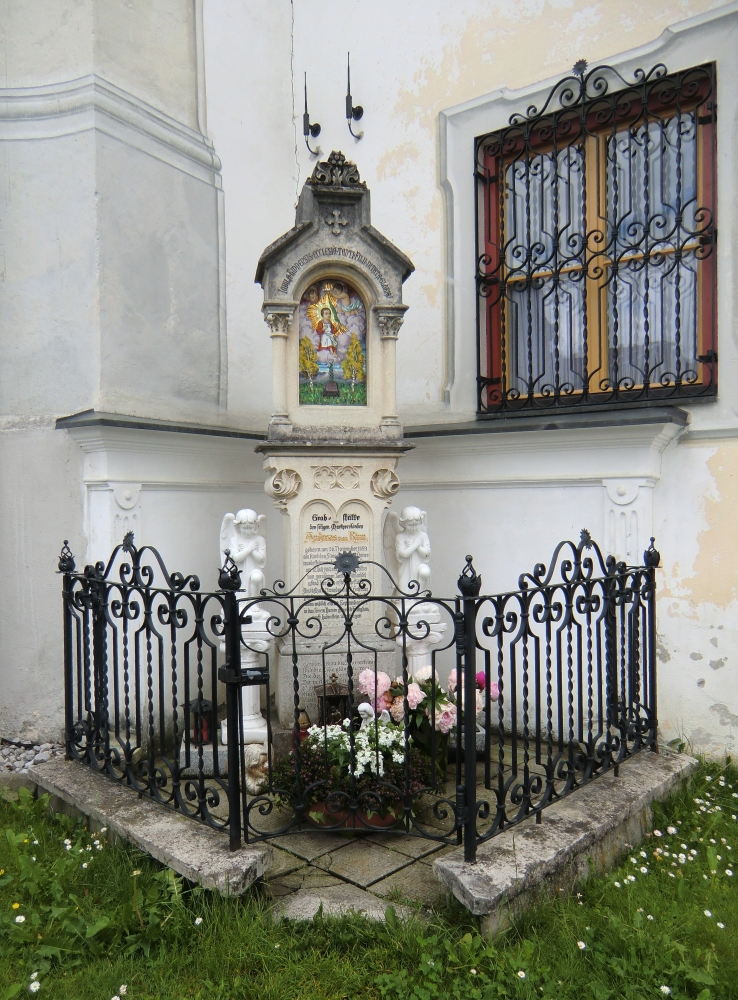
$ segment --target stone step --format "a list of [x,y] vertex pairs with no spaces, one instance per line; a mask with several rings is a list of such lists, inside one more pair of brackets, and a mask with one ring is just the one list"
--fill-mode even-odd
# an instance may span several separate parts
[[180,814],[145,797],[140,797],[131,789],[95,773],[88,767],[74,761],[54,760],[34,767],[31,777],[40,790],[52,795],[52,806],[61,811],[54,797],[89,818],[97,827],[106,826],[112,833],[136,846],[189,880],[226,896],[240,895],[268,870],[273,860],[273,850],[269,844],[247,845],[231,853],[227,834]]
[[[463,848],[445,854],[434,861],[434,870],[438,878],[471,913],[481,918],[482,933],[491,938],[506,928],[536,899],[560,890],[570,892],[593,871],[609,869],[628,845],[636,846],[652,826],[652,803],[663,799],[692,773],[697,763],[693,758],[661,749],[660,754],[644,750],[620,766],[618,778],[611,771],[544,810],[540,825],[532,817],[504,831],[478,847],[476,862],[465,862]],[[482,791],[479,798],[494,802],[493,793]]]

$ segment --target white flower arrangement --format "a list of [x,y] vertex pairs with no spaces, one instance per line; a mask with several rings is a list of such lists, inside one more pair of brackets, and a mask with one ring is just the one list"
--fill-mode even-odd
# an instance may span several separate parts
[[387,758],[401,765],[405,759],[405,739],[403,729],[387,723],[380,722],[362,728],[351,733],[351,722],[347,719],[340,725],[329,725],[325,727],[313,726],[308,730],[308,740],[316,747],[326,747],[330,755],[340,760],[345,757],[347,764],[350,757],[351,741],[353,734],[354,749],[357,775],[372,774],[380,777],[384,776]]

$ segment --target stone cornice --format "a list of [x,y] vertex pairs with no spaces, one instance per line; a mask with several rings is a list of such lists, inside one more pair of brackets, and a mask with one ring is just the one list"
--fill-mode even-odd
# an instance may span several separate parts
[[224,425],[201,424],[96,411],[92,409],[56,419],[55,428],[76,433],[80,431],[94,432],[102,428],[113,428],[140,431],[153,431],[211,437],[224,437],[263,441],[266,437],[266,433],[248,429],[231,427]]
[[220,162],[209,139],[153,107],[141,99],[93,74],[78,79],[40,87],[0,89],[0,139],[20,140],[50,138],[92,130],[99,130],[216,186],[220,186]]

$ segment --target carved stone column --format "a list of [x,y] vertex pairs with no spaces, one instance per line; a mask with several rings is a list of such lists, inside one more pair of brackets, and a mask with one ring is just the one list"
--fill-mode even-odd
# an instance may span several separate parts
[[281,437],[289,437],[292,430],[292,424],[290,420],[287,393],[287,355],[288,339],[296,306],[296,304],[265,302],[262,308],[265,320],[269,328],[272,341],[273,391],[273,411],[270,423],[271,434]]
[[394,428],[400,425],[396,410],[396,344],[407,306],[398,307],[375,307],[374,312],[380,332],[382,348],[383,393],[381,427]]
[[605,553],[634,566],[641,563],[643,556],[643,552],[653,531],[653,480],[646,478],[624,478],[603,479],[604,494]]

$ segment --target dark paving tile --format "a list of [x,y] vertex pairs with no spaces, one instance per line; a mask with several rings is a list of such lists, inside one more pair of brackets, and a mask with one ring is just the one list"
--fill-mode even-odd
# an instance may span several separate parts
[[311,861],[327,853],[346,846],[347,842],[346,838],[335,834],[305,833],[291,834],[274,840],[274,845],[307,861]]
[[302,891],[314,891],[344,884],[343,880],[309,865],[304,865],[303,867],[293,872],[268,881],[268,888],[271,895],[276,898],[290,895]]
[[375,895],[385,898],[389,897],[421,903],[429,907],[433,907],[446,896],[447,891],[435,876],[431,865],[424,862],[419,861],[373,884],[370,891]]
[[305,866],[306,862],[302,858],[273,846],[274,860],[264,877],[270,881],[273,879]]
[[397,852],[411,858],[421,858],[436,852],[444,845],[432,840],[421,837],[398,834],[375,834],[367,838],[367,842],[375,844]]
[[407,856],[364,840],[353,842],[336,851],[321,856],[314,864],[332,874],[365,888],[370,885],[406,865],[410,860]]

